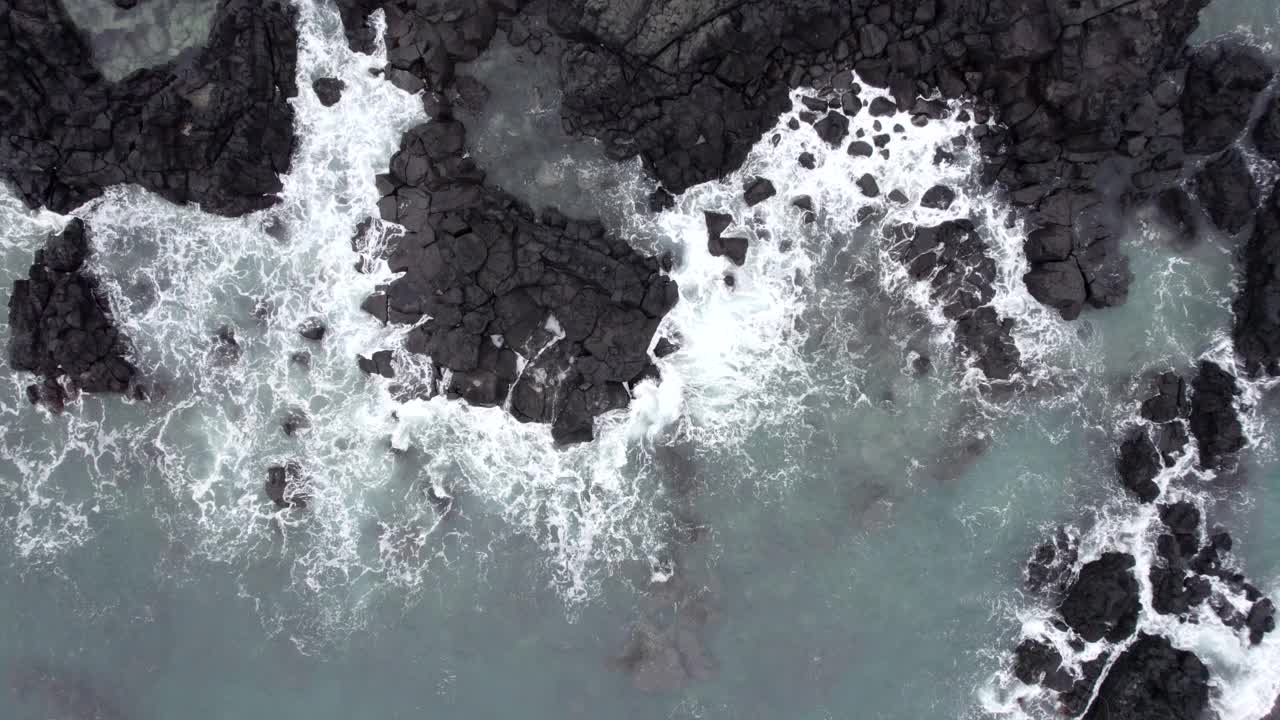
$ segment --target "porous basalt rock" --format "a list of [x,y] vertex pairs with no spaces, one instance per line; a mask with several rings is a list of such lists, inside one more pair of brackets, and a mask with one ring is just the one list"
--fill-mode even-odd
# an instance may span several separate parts
[[1234,376],[1224,370],[1214,362],[1204,361],[1200,366],[1198,374],[1192,383],[1192,400],[1189,424],[1192,435],[1196,438],[1200,452],[1200,466],[1206,469],[1221,469],[1234,460],[1234,455],[1247,444],[1242,425],[1235,407],[1235,399],[1241,392]]
[[108,82],[95,67],[84,34],[74,26],[59,0],[27,0],[0,4],[0,123],[7,130],[0,138],[0,174],[28,205],[64,213],[101,194],[106,186],[134,182],[176,203],[198,202],[203,210],[224,215],[240,215],[276,204],[294,147],[293,112],[287,98],[296,95],[295,72],[297,41],[294,6],[279,0],[221,0],[206,46],[161,66],[140,70],[117,82]]
[[133,385],[137,371],[127,359],[128,343],[113,322],[108,299],[95,278],[83,269],[90,250],[87,228],[81,220],[73,218],[63,231],[48,237],[42,250],[37,251],[27,279],[15,281],[8,303],[9,343],[9,363],[13,369],[35,373],[44,381],[28,389],[28,397],[55,410],[60,409],[65,399],[63,385],[85,392],[125,393]]
[[1138,582],[1133,573],[1135,563],[1133,557],[1123,553],[1109,552],[1083,566],[1076,580],[1069,589],[1059,609],[1064,621],[1086,641],[1093,642],[1105,639],[1111,642],[1119,642],[1132,635],[1136,627],[1140,607]]
[[1155,718],[1171,720],[1201,720],[1208,711],[1210,679],[1209,670],[1194,653],[1175,648],[1165,636],[1142,634],[1118,658],[1105,677],[1091,706],[1084,716],[1085,720],[1149,720]]

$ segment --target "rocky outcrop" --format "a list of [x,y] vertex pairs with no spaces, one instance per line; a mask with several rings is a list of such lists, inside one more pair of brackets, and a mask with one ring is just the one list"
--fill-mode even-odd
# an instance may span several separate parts
[[931,227],[899,226],[891,230],[892,255],[905,266],[913,279],[929,281],[946,317],[956,321],[956,337],[960,346],[974,358],[987,377],[994,380],[1007,380],[1017,371],[1020,355],[1012,339],[1012,320],[1000,318],[989,304],[994,297],[995,264],[971,220],[953,220]]
[[1160,492],[1159,486],[1153,481],[1161,470],[1161,459],[1156,447],[1144,427],[1131,427],[1120,444],[1116,465],[1116,469],[1123,487],[1137,497],[1141,502],[1148,503],[1154,501]]
[[1225,149],[1244,133],[1257,96],[1271,81],[1275,70],[1261,50],[1242,38],[1229,37],[1200,46],[1190,54],[1185,87],[1182,99],[1185,150],[1189,153],[1200,154],[1216,153]]
[[1143,633],[1119,657],[1106,675],[1091,706],[1084,716],[1085,720],[1149,720],[1156,718],[1171,720],[1200,720],[1208,713],[1210,672],[1194,653],[1173,647],[1167,638]]
[[1254,375],[1264,372],[1270,375],[1280,375],[1280,182],[1272,188],[1256,220],[1254,229],[1244,248],[1240,288],[1233,305],[1234,315],[1233,335],[1236,352],[1248,373]]
[[[595,416],[628,405],[631,385],[658,374],[647,351],[661,319],[677,300],[678,290],[656,258],[645,258],[598,223],[573,220],[554,210],[536,211],[485,181],[485,174],[466,153],[466,129],[452,113],[456,63],[476,58],[490,43],[500,18],[510,17],[517,4],[478,2],[441,3],[428,9],[399,1],[387,3],[388,79],[413,93],[422,89],[431,122],[409,130],[378,183],[381,218],[404,226],[406,233],[395,239],[386,262],[401,275],[366,300],[362,307],[381,322],[415,324],[406,341],[408,351],[430,356],[436,369],[434,377],[416,379],[418,396],[442,393],[480,406],[504,406],[521,421],[548,423],[559,444],[591,440]],[[345,3],[344,15],[363,18],[374,5]],[[748,188],[748,200],[772,193],[766,180]],[[369,371],[387,375],[374,357],[366,361]],[[731,248],[734,261],[745,259],[746,246]]]
[[197,202],[204,210],[224,215],[239,215],[275,204],[282,186],[279,176],[288,170],[293,149],[293,111],[287,99],[296,94],[295,75],[297,41],[293,6],[279,0],[221,0],[206,47],[167,64],[135,72],[118,83],[108,82],[94,66],[84,35],[76,28],[58,0],[27,0],[0,4],[0,125],[7,129],[0,139],[0,177],[12,184],[26,203],[64,213],[101,194],[106,186],[134,182],[176,203]]
[[1119,642],[1132,635],[1135,630],[1140,609],[1138,583],[1133,572],[1135,564],[1133,556],[1122,553],[1111,552],[1104,554],[1098,559],[1085,564],[1059,607],[1059,611],[1064,621],[1085,641],[1094,642],[1105,639],[1111,642]]
[[1195,178],[1196,191],[1201,203],[1216,226],[1227,233],[1234,234],[1240,232],[1249,222],[1260,200],[1259,190],[1250,172],[1243,154],[1238,148],[1232,148],[1207,161]]
[[1242,425],[1235,407],[1235,399],[1241,392],[1233,376],[1211,361],[1203,361],[1200,366],[1198,375],[1192,382],[1192,406],[1189,422],[1190,429],[1199,446],[1201,468],[1209,469],[1225,469],[1234,459],[1235,454],[1247,444]]
[[9,343],[9,363],[14,370],[31,372],[42,378],[42,383],[27,387],[28,398],[34,403],[43,403],[56,412],[61,409],[69,391],[123,393],[131,388],[137,372],[127,359],[128,344],[113,322],[108,299],[93,276],[83,269],[90,250],[86,225],[74,218],[61,233],[49,236],[43,249],[37,252],[27,279],[15,281],[8,303]]

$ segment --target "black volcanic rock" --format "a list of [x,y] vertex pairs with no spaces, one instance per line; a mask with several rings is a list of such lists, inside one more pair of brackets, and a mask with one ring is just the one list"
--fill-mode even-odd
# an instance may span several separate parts
[[279,508],[305,508],[309,499],[309,494],[306,489],[302,466],[293,460],[281,465],[273,465],[268,468],[265,486],[265,493],[272,502]]
[[1280,94],[1274,94],[1268,102],[1253,131],[1252,138],[1255,146],[1259,152],[1272,161],[1280,162]]
[[1234,377],[1212,362],[1205,361],[1200,364],[1198,376],[1192,381],[1192,409],[1190,415],[1190,429],[1200,448],[1200,466],[1207,469],[1222,468],[1246,443],[1242,426],[1234,405],[1235,397],[1241,393]]
[[336,78],[326,77],[315,79],[312,86],[315,93],[323,106],[330,107],[338,103],[346,86],[342,80]]
[[1139,612],[1139,587],[1133,573],[1135,563],[1133,557],[1124,553],[1109,552],[1083,566],[1076,580],[1069,589],[1059,609],[1064,621],[1086,641],[1093,642],[1104,639],[1113,642],[1118,642],[1130,636],[1135,630]]
[[94,65],[84,35],[76,28],[58,0],[24,0],[15,7],[11,2],[0,5],[0,125],[7,129],[0,139],[0,177],[11,183],[26,203],[64,213],[101,194],[105,186],[134,182],[176,203],[196,202],[206,211],[226,215],[240,215],[275,204],[294,149],[293,111],[287,99],[296,95],[295,74],[297,43],[294,6],[279,0],[221,0],[205,49],[190,52],[165,65],[137,71],[115,84],[104,79]]
[[34,373],[44,379],[43,389],[37,385],[27,390],[33,401],[44,401],[53,410],[59,410],[65,399],[58,384],[64,380],[73,388],[87,392],[127,392],[134,382],[136,371],[127,359],[128,344],[113,322],[108,299],[95,278],[83,271],[83,264],[89,253],[88,230],[81,220],[73,218],[62,232],[48,237],[43,250],[37,251],[27,279],[15,281],[8,303],[9,343],[9,362],[12,369]]
[[1161,221],[1173,235],[1173,243],[1176,247],[1185,249],[1195,244],[1198,233],[1197,219],[1200,213],[1194,202],[1180,186],[1163,190],[1156,198],[1156,206]]
[[1120,445],[1116,465],[1116,469],[1122,485],[1142,502],[1147,503],[1154,501],[1161,491],[1154,481],[1161,468],[1161,459],[1154,444],[1143,427],[1134,427],[1129,429]]
[[1036,300],[1050,307],[1057,309],[1064,319],[1072,320],[1078,317],[1084,306],[1087,298],[1087,288],[1079,267],[1074,260],[1040,263],[1024,276],[1024,281],[1029,292]]
[[822,140],[834,147],[838,147],[849,133],[849,120],[842,112],[828,112],[826,116],[815,124],[814,129]]
[[1217,227],[1231,234],[1237,233],[1247,225],[1260,199],[1259,190],[1249,170],[1243,154],[1236,148],[1232,148],[1207,161],[1195,179],[1196,192],[1202,204]]
[[1099,687],[1097,696],[1084,716],[1084,720],[1201,720],[1208,713],[1210,672],[1194,653],[1174,648],[1166,637],[1142,633],[1114,663]]
[[1239,37],[1229,37],[1204,44],[1191,53],[1182,100],[1185,148],[1187,152],[1207,154],[1221,151],[1244,132],[1257,95],[1268,85],[1274,73],[1274,69],[1260,50]]
[[1014,676],[1025,684],[1041,684],[1060,691],[1068,689],[1071,684],[1071,675],[1062,668],[1062,656],[1056,649],[1046,643],[1028,638],[1022,641],[1015,650]]
[[948,187],[940,185],[935,185],[927,190],[922,197],[920,202],[921,206],[932,209],[945,210],[949,208],[956,196],[954,190]]
[[874,198],[880,194],[880,190],[876,179],[871,174],[864,174],[857,180],[856,185],[864,196]]
[[1065,591],[1074,566],[1078,558],[1078,548],[1076,543],[1063,528],[1059,527],[1052,538],[1038,545],[1027,565],[1025,582],[1027,589],[1033,592],[1056,595]]
[[1236,350],[1248,374],[1257,376],[1261,371],[1271,375],[1280,374],[1280,182],[1272,189],[1262,209],[1258,212],[1254,230],[1244,248],[1243,268],[1240,288],[1233,305],[1234,315],[1233,336]]
[[744,198],[748,206],[754,206],[776,195],[776,190],[772,182],[766,178],[756,177],[747,183],[744,189]]
[[1171,372],[1164,372],[1155,382],[1156,395],[1144,401],[1141,406],[1140,413],[1142,417],[1156,423],[1165,423],[1186,416],[1189,410],[1189,405],[1187,401],[1185,383],[1177,373]]

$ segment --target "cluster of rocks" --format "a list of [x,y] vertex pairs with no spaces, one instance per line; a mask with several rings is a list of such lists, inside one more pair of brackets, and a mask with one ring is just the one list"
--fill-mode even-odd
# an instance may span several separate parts
[[[1190,652],[1177,649],[1164,636],[1136,633],[1143,610],[1134,556],[1123,552],[1107,552],[1079,567],[1077,541],[1060,529],[1054,537],[1038,546],[1026,569],[1027,589],[1058,600],[1056,625],[1076,653],[1099,641],[1126,645],[1104,676],[1110,657],[1105,652],[1071,670],[1058,648],[1043,638],[1027,637],[1014,652],[1014,675],[1025,684],[1038,684],[1057,693],[1064,714],[1089,718],[1200,718],[1207,707],[1210,675],[1200,659]],[[1151,611],[1196,623],[1206,608],[1256,646],[1275,626],[1275,604],[1228,563],[1233,540],[1227,531],[1204,524],[1199,507],[1185,499],[1158,505],[1161,526],[1148,576],[1152,590]],[[1203,469],[1222,469],[1245,444],[1232,398],[1238,391],[1233,377],[1212,362],[1204,361],[1189,389],[1178,373],[1166,372],[1155,380],[1155,394],[1142,402],[1139,415],[1147,423],[1130,427],[1120,444],[1116,465],[1123,486],[1144,503],[1153,503],[1163,494],[1155,479],[1163,468],[1172,467],[1188,445],[1187,425],[1196,439]]]
[[[557,443],[590,441],[595,416],[628,405],[632,384],[658,375],[648,351],[661,319],[677,300],[678,291],[659,259],[643,257],[597,222],[573,220],[554,210],[534,211],[509,194],[486,183],[484,173],[466,153],[466,129],[453,112],[456,64],[477,58],[516,7],[490,3],[444,3],[430,9],[404,2],[387,2],[388,79],[406,90],[423,93],[430,121],[406,132],[386,174],[378,176],[381,218],[406,228],[393,242],[386,262],[400,276],[368,298],[362,307],[382,322],[412,324],[405,348],[430,357],[437,373],[402,391],[425,395],[442,392],[480,406],[503,406],[521,421],[549,423]],[[347,17],[363,17],[375,4],[343,7]],[[386,375],[376,355],[366,361],[368,369]],[[365,35],[348,25],[355,47]]]
[[128,344],[113,322],[108,299],[95,278],[83,268],[90,249],[87,228],[81,220],[73,218],[62,232],[48,236],[43,249],[37,251],[27,279],[15,280],[8,304],[8,321],[10,330],[9,363],[14,370],[32,372],[42,381],[27,388],[28,397],[33,404],[43,404],[55,412],[61,411],[70,391],[126,393],[133,386],[136,370],[127,360]]
[[26,0],[0,3],[0,124],[7,129],[0,141],[0,174],[31,207],[41,206],[64,213],[101,194],[107,186],[134,182],[176,203],[195,202],[208,212],[236,216],[274,205],[283,186],[279,175],[288,171],[294,146],[293,111],[287,99],[296,94],[295,69],[297,50],[296,9],[281,0],[221,0],[206,46],[164,65],[140,70],[117,82],[108,82],[94,65],[84,34],[76,28],[59,0]]

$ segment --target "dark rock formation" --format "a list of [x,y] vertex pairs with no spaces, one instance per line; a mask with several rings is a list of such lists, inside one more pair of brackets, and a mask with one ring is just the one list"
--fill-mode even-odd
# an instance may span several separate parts
[[1155,200],[1159,219],[1173,235],[1172,245],[1179,249],[1188,249],[1196,243],[1199,233],[1198,220],[1200,212],[1195,203],[1181,187],[1173,187],[1160,192]]
[[1084,716],[1085,720],[1201,720],[1208,712],[1210,672],[1194,653],[1174,648],[1166,638],[1143,633],[1116,661],[1101,684],[1097,697]]
[[977,359],[979,366],[989,379],[1008,380],[1017,370],[1020,356],[1012,340],[1012,320],[999,318],[989,304],[995,293],[993,285],[996,274],[996,265],[987,252],[986,246],[970,220],[954,220],[930,227],[901,226],[893,230],[893,255],[908,268],[910,275],[917,280],[929,280],[934,290],[934,298],[943,305],[944,316],[957,322],[957,339],[961,347]]
[[1256,98],[1271,80],[1274,70],[1262,52],[1242,38],[1229,37],[1203,45],[1190,54],[1185,88],[1182,99],[1185,150],[1190,153],[1207,154],[1222,151],[1244,132]]
[[749,181],[744,188],[744,198],[748,206],[753,206],[762,202],[776,195],[776,190],[772,182],[766,178],[756,177]]
[[1125,489],[1134,494],[1141,502],[1148,503],[1154,501],[1161,491],[1154,480],[1161,468],[1161,458],[1147,431],[1141,427],[1132,427],[1126,433],[1120,445],[1116,465],[1117,472]]
[[722,233],[732,224],[733,218],[726,214],[711,212],[704,212],[708,235],[708,252],[715,257],[726,257],[737,266],[742,266],[745,262],[746,255],[749,247],[749,242],[746,238],[734,237],[723,237]]
[[864,196],[872,198],[876,197],[881,193],[876,179],[868,173],[863,175],[857,180],[856,184]]
[[275,204],[293,152],[293,111],[286,99],[296,94],[295,77],[296,47],[295,12],[289,3],[276,0],[221,0],[206,47],[159,67],[141,70],[116,83],[106,81],[94,66],[84,35],[75,27],[58,0],[27,0],[0,4],[0,125],[7,129],[0,141],[0,177],[10,182],[27,204],[65,212],[99,195],[109,184],[136,183],[177,203],[196,202],[206,211],[235,216]]
[[[550,209],[537,213],[506,193],[485,183],[485,174],[466,154],[466,129],[453,116],[449,97],[456,94],[456,63],[477,58],[496,33],[498,16],[513,13],[517,3],[444,3],[427,8],[387,2],[388,78],[403,90],[424,90],[431,121],[406,133],[387,173],[378,177],[382,218],[405,226],[407,234],[396,239],[386,262],[402,275],[367,299],[362,307],[382,322],[412,323],[431,318],[409,332],[407,350],[431,356],[438,373],[425,381],[435,390],[477,405],[495,406],[506,402],[517,419],[551,424],[553,437],[562,444],[592,439],[594,417],[629,403],[629,383],[652,376],[648,348],[661,318],[675,303],[678,293],[656,258],[644,258],[597,222],[578,222]],[[342,3],[350,37],[358,43],[360,32],[352,33],[351,18],[363,18],[375,4]],[[746,191],[748,202],[757,202],[774,193],[769,181],[759,178]],[[518,372],[520,355],[529,363]]]
[[1261,210],[1257,215],[1254,231],[1245,245],[1241,286],[1233,305],[1234,317],[1233,337],[1236,351],[1248,373],[1255,376],[1264,371],[1270,375],[1280,374],[1280,183],[1276,183]]
[[42,250],[37,251],[27,279],[15,281],[8,303],[9,343],[9,363],[13,369],[35,373],[43,379],[42,385],[28,387],[28,396],[34,401],[42,401],[54,410],[60,409],[64,399],[62,385],[88,392],[126,392],[134,382],[136,371],[127,359],[127,342],[114,325],[107,296],[100,290],[97,280],[83,270],[83,265],[90,251],[86,226],[78,219],[73,219],[61,233],[49,236]]
[[1110,552],[1083,566],[1076,580],[1070,588],[1059,608],[1064,621],[1086,641],[1093,642],[1104,639],[1116,643],[1128,637],[1135,631],[1140,608],[1138,583],[1133,573],[1135,563],[1133,557],[1127,554]]
[[305,480],[301,465],[293,460],[282,465],[274,465],[269,467],[267,472],[268,476],[265,486],[265,494],[280,508],[305,508],[310,497],[305,486]]
[[1070,689],[1073,679],[1070,673],[1063,667],[1061,654],[1052,646],[1040,641],[1028,638],[1018,645],[1015,651],[1014,677],[1025,684],[1041,684],[1048,688],[1062,692]]
[[1185,383],[1177,373],[1171,372],[1164,372],[1155,382],[1156,395],[1144,401],[1141,406],[1140,413],[1142,417],[1156,423],[1166,423],[1176,419],[1186,417],[1190,409],[1187,401]]
[[1242,426],[1234,405],[1235,398],[1240,392],[1234,377],[1213,362],[1205,361],[1200,364],[1199,372],[1192,384],[1192,407],[1189,424],[1199,446],[1201,467],[1208,469],[1222,469],[1246,443]]
[[307,340],[318,341],[324,338],[327,328],[323,320],[317,317],[305,319],[298,329],[300,336]]
[[342,80],[335,78],[325,77],[316,79],[313,83],[313,90],[323,106],[330,107],[338,103],[346,86]]
[[1253,131],[1252,138],[1255,146],[1259,152],[1272,161],[1280,162],[1280,94],[1275,94],[1268,102]]
[[949,208],[956,196],[954,190],[948,187],[940,185],[935,185],[925,192],[920,201],[921,206],[932,209],[945,210]]
[[1217,227],[1228,233],[1234,234],[1240,232],[1249,222],[1260,199],[1258,188],[1249,170],[1243,154],[1236,148],[1232,148],[1207,161],[1195,179],[1196,191],[1201,203]]

